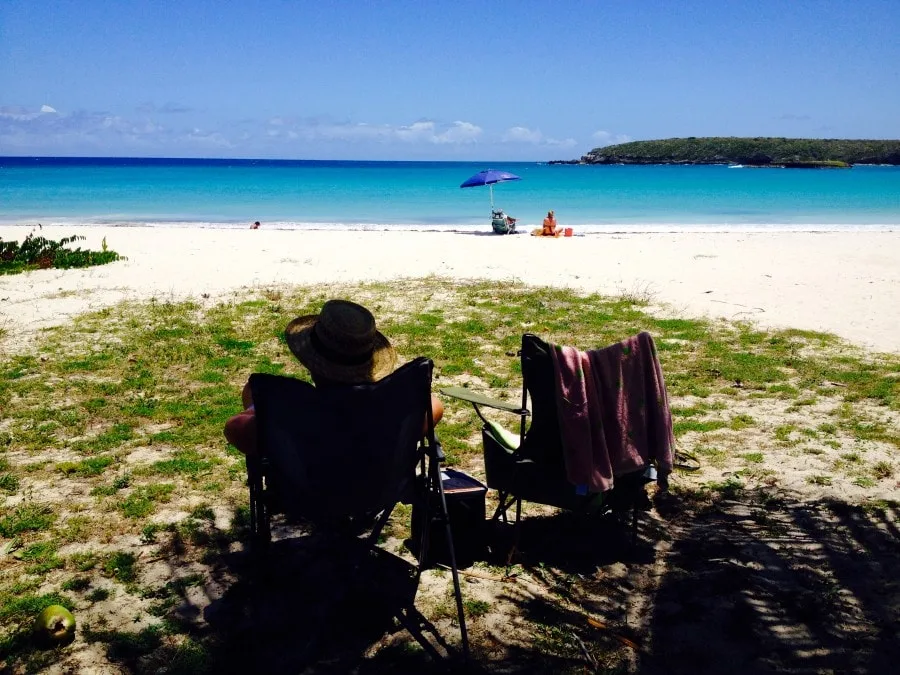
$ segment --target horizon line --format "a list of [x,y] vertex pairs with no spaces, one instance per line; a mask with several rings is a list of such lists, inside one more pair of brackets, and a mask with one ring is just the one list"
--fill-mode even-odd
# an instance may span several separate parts
[[400,162],[413,163],[468,163],[503,163],[546,164],[565,160],[481,159],[331,159],[309,158],[277,158],[255,157],[208,157],[192,156],[188,157],[168,156],[93,155],[24,155],[0,155],[0,161],[9,160],[120,160],[187,161],[212,161],[269,162],[349,162],[394,163]]

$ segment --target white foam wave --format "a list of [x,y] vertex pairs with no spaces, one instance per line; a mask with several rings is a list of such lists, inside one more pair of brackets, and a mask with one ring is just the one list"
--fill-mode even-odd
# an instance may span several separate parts
[[[656,233],[797,232],[900,231],[900,223],[702,223],[673,222],[663,223],[629,223],[562,223],[573,228],[576,234]],[[198,229],[249,229],[249,222],[178,220],[141,221],[124,219],[92,218],[54,218],[38,220],[7,220],[0,216],[0,225],[36,228],[40,225],[60,227],[136,227]],[[397,231],[424,232],[469,232],[490,231],[490,224],[452,223],[361,223],[285,221],[263,221],[262,229],[325,231]],[[518,223],[518,232],[527,233],[541,224]]]

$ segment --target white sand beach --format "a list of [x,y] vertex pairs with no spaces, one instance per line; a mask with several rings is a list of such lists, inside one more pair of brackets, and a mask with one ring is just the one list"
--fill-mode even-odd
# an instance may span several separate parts
[[[515,280],[534,285],[551,285],[604,294],[628,293],[647,298],[683,315],[748,319],[765,326],[827,331],[877,351],[900,352],[900,232],[758,233],[658,233],[594,235],[548,240],[522,235],[506,237],[477,233],[374,231],[315,231],[94,227],[77,229],[88,238],[80,245],[99,250],[102,240],[129,260],[82,270],[45,270],[0,278],[0,323],[13,341],[41,327],[65,322],[69,316],[127,299],[221,297],[241,287],[392,279],[433,275],[457,279]],[[21,240],[29,231],[23,227],[0,227],[0,238]],[[39,234],[53,239],[73,234],[73,228],[44,227]]]

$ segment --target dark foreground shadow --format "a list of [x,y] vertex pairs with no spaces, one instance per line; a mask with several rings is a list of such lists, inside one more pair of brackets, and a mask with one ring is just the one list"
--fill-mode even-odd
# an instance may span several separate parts
[[889,673],[900,669],[900,547],[897,503],[873,505],[867,508],[834,501],[803,503],[780,498],[770,491],[744,492],[694,513],[684,513],[650,617],[652,649],[642,657],[643,673]]
[[[417,585],[414,566],[402,558],[383,551],[359,559],[356,551],[342,548],[337,541],[309,535],[274,542],[265,556],[242,551],[222,558],[220,564],[227,567],[236,580],[221,597],[205,608],[204,618],[212,633],[210,653],[213,661],[211,672],[322,673],[447,672],[456,662],[442,657],[450,648],[432,625],[412,607]],[[420,642],[398,641],[394,647],[390,637],[407,629]]]
[[[126,672],[204,673],[437,673],[446,671],[516,673],[643,673],[647,675],[726,673],[892,673],[900,661],[900,538],[897,503],[853,506],[838,502],[797,502],[770,491],[741,491],[715,503],[670,505],[659,514],[642,514],[636,544],[627,525],[611,519],[581,518],[569,513],[525,517],[517,541],[512,527],[499,526],[489,534],[488,565],[467,569],[462,589],[473,613],[469,625],[474,657],[468,668],[432,658],[393,615],[409,603],[417,590],[411,564],[390,554],[378,554],[359,567],[338,551],[324,551],[332,543],[298,531],[276,542],[262,565],[234,539],[206,543],[202,586],[173,583],[163,617],[168,637],[154,631],[94,635],[107,645],[109,659]],[[420,615],[410,614],[409,627],[438,648],[459,641],[455,622],[431,606],[429,616],[440,625],[443,636]],[[183,578],[201,552],[195,545],[169,547],[166,558],[173,580]]]

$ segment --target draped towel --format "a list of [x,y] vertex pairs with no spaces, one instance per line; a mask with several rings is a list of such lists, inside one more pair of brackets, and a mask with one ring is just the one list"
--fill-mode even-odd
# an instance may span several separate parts
[[603,349],[583,351],[570,347],[554,345],[551,351],[554,367],[558,416],[568,480],[575,486],[585,486],[591,493],[613,488],[615,476],[638,470],[654,462],[659,473],[659,484],[666,487],[666,477],[672,470],[674,447],[672,424],[664,380],[654,343],[649,333],[644,332]]

